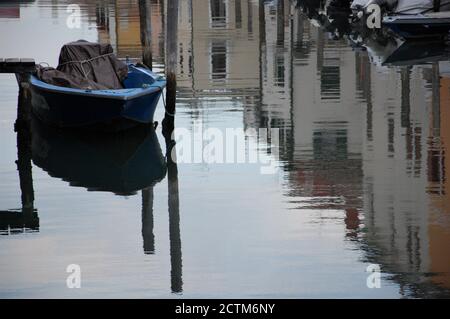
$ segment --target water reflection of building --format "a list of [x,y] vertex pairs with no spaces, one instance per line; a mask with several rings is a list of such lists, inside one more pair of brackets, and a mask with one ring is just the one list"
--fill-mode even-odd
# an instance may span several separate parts
[[[192,24],[183,24],[187,27],[191,27],[190,42],[187,38],[186,28],[181,29],[185,37],[180,38],[182,45],[180,49],[187,54],[179,56],[183,61],[187,61],[191,58],[190,70],[192,74],[190,78],[182,77],[188,81],[180,82],[181,90],[185,87],[192,88],[196,94],[205,95],[213,94],[215,90],[223,91],[242,90],[259,90],[259,37],[258,6],[252,0],[200,0],[192,2],[191,15]],[[180,65],[178,72],[186,72],[186,67]]]
[[450,200],[450,183],[446,168],[450,167],[449,157],[447,156],[450,139],[450,126],[441,124],[449,123],[450,119],[450,78],[448,73],[449,69],[447,63],[446,74],[440,78],[439,101],[439,112],[433,112],[432,125],[434,136],[437,136],[438,146],[428,155],[429,171],[428,175],[429,183],[429,188],[433,190],[430,194],[429,224],[428,228],[430,265],[430,272],[438,274],[430,278],[432,282],[450,289],[450,249],[449,245],[450,241],[450,216],[449,212]]
[[[366,52],[354,52],[345,41],[330,40],[326,33],[310,24],[309,20],[292,10],[291,32],[292,42],[284,42],[284,51],[292,50],[292,84],[287,85],[286,92],[290,92],[292,101],[286,117],[277,111],[276,103],[262,103],[267,112],[255,109],[255,114],[267,122],[269,112],[271,120],[292,127],[291,142],[281,148],[281,155],[288,182],[286,193],[295,209],[337,209],[342,211],[347,232],[365,252],[365,261],[377,263],[399,283],[403,294],[411,296],[446,295],[450,282],[450,259],[446,243],[449,239],[450,219],[446,211],[449,200],[446,193],[446,147],[447,131],[442,123],[446,123],[449,86],[445,77],[441,77],[437,65],[429,65],[395,68],[384,68],[371,64]],[[270,76],[269,59],[276,57],[280,49],[270,51],[271,37],[276,38],[276,28],[270,27],[271,19],[266,20],[267,57],[262,68],[267,86],[262,94],[276,88],[277,82],[267,80]],[[276,8],[268,9],[265,14],[276,15]]]
[[288,170],[291,186],[289,192],[298,208],[344,209],[347,224],[348,234],[354,236],[358,227],[362,205],[361,197],[363,193],[362,180],[362,127],[363,115],[361,111],[356,75],[355,54],[344,41],[335,41],[328,39],[320,29],[311,26],[308,20],[301,15],[294,14],[293,38],[296,42],[294,46],[292,73],[293,80],[292,95],[293,102],[292,117],[294,145]]
[[[344,40],[332,40],[286,1],[265,2],[262,16],[259,2],[247,0],[197,0],[180,2],[178,84],[182,103],[184,94],[190,95],[189,101],[202,112],[207,112],[221,103],[210,103],[215,96],[237,100],[243,108],[244,127],[278,127],[282,129],[281,156],[287,182],[286,194],[294,208],[332,209],[341,211],[348,235],[365,251],[364,260],[380,264],[385,272],[391,273],[407,294],[422,296],[439,287],[450,288],[448,241],[450,219],[446,211],[449,204],[446,170],[448,160],[445,155],[450,132],[443,123],[447,123],[450,83],[446,77],[440,77],[438,65],[395,68],[381,68],[370,63],[367,52],[353,52]],[[116,20],[105,23],[105,30],[117,29],[116,42],[117,50],[122,55],[140,56],[139,22],[136,1],[117,0],[114,10],[119,10]],[[154,1],[153,32],[154,53],[156,58],[163,58],[163,26],[161,2]]]
[[0,3],[0,19],[20,19],[20,5],[17,3],[8,3],[10,2],[5,3],[1,2],[3,3]]
[[261,56],[261,72],[262,79],[261,102],[261,115],[265,119],[262,124],[265,126],[275,126],[282,128],[288,124],[290,120],[292,101],[292,55],[291,38],[293,22],[290,18],[291,7],[289,1],[282,1],[265,4],[264,26],[265,40]]
[[[96,23],[98,28],[99,42],[107,42],[111,44],[119,57],[123,58],[127,56],[134,58],[140,57],[142,49],[140,35],[140,22],[138,0],[112,0],[97,3],[95,13]],[[152,12],[151,20],[152,36],[152,51],[155,59],[158,63],[163,61],[163,56],[164,39],[162,35],[164,7],[164,1],[158,0],[151,0]]]
[[376,254],[375,262],[381,264],[387,271],[404,275],[411,274],[420,277],[429,267],[427,236],[427,214],[428,200],[426,192],[427,176],[426,177],[427,121],[429,107],[427,107],[429,94],[426,81],[423,77],[424,70],[420,67],[401,69],[397,73],[393,70],[383,72],[371,65],[370,76],[370,94],[371,102],[366,113],[370,119],[365,121],[364,160],[364,184],[366,189],[364,198],[365,232],[364,240],[369,248],[369,256]]

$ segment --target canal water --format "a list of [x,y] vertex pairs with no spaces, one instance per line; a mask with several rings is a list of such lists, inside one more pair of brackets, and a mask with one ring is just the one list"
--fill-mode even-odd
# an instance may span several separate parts
[[[329,25],[327,30],[288,2],[240,0],[180,0],[178,40],[178,82],[176,127],[191,133],[213,129],[226,135],[227,129],[246,130],[246,140],[255,147],[246,149],[247,155],[256,154],[262,161],[230,164],[207,161],[179,162],[177,178],[168,178],[164,157],[166,147],[160,126],[154,131],[133,130],[118,137],[90,136],[53,132],[34,121],[32,143],[32,175],[34,200],[24,205],[17,163],[18,155],[15,125],[19,90],[14,75],[0,74],[0,298],[195,298],[200,297],[273,298],[405,298],[450,297],[450,229],[448,161],[447,150],[450,139],[450,65],[442,46],[402,47],[393,39],[377,39],[359,34],[343,37]],[[62,44],[80,39],[110,43],[120,57],[140,57],[139,14],[136,0],[77,1],[81,11],[81,25],[66,24],[74,12],[68,10],[69,1],[35,0],[0,3],[0,57],[31,57],[56,66]],[[152,44],[155,71],[164,73],[165,0],[153,0],[152,5]],[[81,289],[68,289],[67,279],[78,265],[81,272]],[[262,128],[274,135],[267,141],[251,131]],[[160,122],[165,115],[162,100],[154,118]],[[272,172],[262,169],[272,162]]]

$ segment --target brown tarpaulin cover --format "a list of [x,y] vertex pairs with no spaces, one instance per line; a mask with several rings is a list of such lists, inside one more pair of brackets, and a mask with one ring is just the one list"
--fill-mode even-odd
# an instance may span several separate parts
[[103,44],[93,43],[81,40],[75,42],[69,43],[62,47],[59,58],[59,64],[57,69],[39,67],[37,73],[38,77],[43,81],[50,84],[72,88],[87,89],[123,89],[122,81],[127,77],[128,69],[127,64],[117,59],[110,44]]

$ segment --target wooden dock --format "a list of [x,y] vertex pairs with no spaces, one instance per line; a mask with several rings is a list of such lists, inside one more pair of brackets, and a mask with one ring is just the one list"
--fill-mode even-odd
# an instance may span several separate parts
[[5,58],[0,58],[0,73],[31,73],[35,72],[36,68],[36,64],[34,59],[28,58],[11,58],[3,59]]

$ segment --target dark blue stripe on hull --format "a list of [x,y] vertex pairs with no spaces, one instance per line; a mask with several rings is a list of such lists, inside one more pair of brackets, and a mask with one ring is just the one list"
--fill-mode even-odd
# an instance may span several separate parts
[[150,95],[146,95],[130,100],[126,102],[121,116],[127,119],[138,122],[143,123],[149,123],[153,122],[154,113],[156,109],[159,99],[163,91],[159,91]]
[[387,26],[394,32],[406,39],[429,38],[440,38],[448,35],[450,28],[450,24],[443,24],[441,25],[437,24],[429,25],[425,24],[393,23],[386,23],[386,27]]
[[150,95],[145,95],[129,100],[125,100],[102,98],[96,98],[80,95],[63,94],[41,90],[34,88],[32,98],[33,111],[39,119],[53,126],[62,127],[76,127],[102,125],[118,126],[125,122],[149,123],[153,122],[154,113],[157,106],[161,91],[155,93]]

